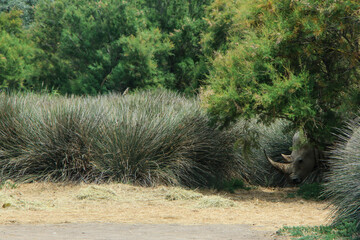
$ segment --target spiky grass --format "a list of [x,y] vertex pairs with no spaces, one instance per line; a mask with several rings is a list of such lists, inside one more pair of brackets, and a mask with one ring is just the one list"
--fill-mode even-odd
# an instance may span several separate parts
[[2,98],[8,98],[12,103],[12,108],[17,109],[17,113],[14,117],[16,123],[15,130],[16,134],[7,134],[6,131],[7,123],[0,129],[0,133],[6,138],[8,143],[1,146],[1,165],[3,177],[25,180],[43,180],[50,179],[58,181],[86,179],[91,172],[92,169],[90,148],[93,135],[97,128],[98,122],[87,109],[83,99],[54,97],[43,95],[39,96],[32,94],[19,94],[10,96],[2,95]]
[[236,156],[240,164],[241,174],[246,181],[252,184],[264,186],[279,186],[286,185],[286,180],[283,174],[272,168],[272,167],[264,155],[263,150],[265,149],[269,156],[276,160],[281,160],[281,153],[289,154],[292,143],[293,132],[288,130],[289,128],[289,123],[285,121],[279,120],[270,125],[264,125],[254,119],[250,121],[239,121],[234,125],[230,131],[236,133],[238,141],[235,145]]
[[338,137],[338,142],[331,152],[329,161],[330,165],[330,171],[327,175],[325,187],[325,196],[329,197],[332,204],[336,207],[334,211],[335,223],[341,222],[345,220],[350,220],[356,223],[358,233],[360,234],[360,122],[358,118],[356,120],[349,123],[346,128],[343,129]]
[[16,179],[62,181],[110,181],[131,182],[143,185],[167,184],[193,186],[206,185],[210,179],[218,177],[232,177],[236,163],[232,155],[232,136],[209,125],[209,120],[196,99],[188,99],[178,94],[166,91],[144,91],[129,95],[112,95],[93,97],[68,97],[28,94],[0,95],[4,115],[0,113],[0,165],[2,177]]

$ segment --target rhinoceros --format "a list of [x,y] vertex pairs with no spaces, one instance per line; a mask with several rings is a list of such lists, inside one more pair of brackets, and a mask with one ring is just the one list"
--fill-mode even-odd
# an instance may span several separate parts
[[309,144],[301,144],[299,131],[293,137],[293,152],[289,155],[281,154],[285,162],[286,163],[281,163],[273,161],[270,157],[268,157],[264,149],[264,152],[266,157],[271,164],[273,166],[277,169],[284,173],[288,179],[288,181],[292,183],[297,184],[301,183],[315,168],[319,162],[320,154],[321,154],[319,150]]

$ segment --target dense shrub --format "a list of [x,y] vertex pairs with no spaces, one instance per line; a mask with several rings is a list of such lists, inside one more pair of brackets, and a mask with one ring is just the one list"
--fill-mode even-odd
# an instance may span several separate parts
[[335,218],[335,223],[338,223],[342,221],[355,221],[359,235],[360,233],[360,127],[360,122],[358,118],[357,120],[349,123],[347,128],[342,130],[342,132],[338,139],[338,143],[331,153],[331,157],[330,161],[331,169],[327,177],[327,182],[325,185],[325,194],[330,197],[331,203],[336,206],[334,212]]
[[271,122],[279,118],[291,121],[294,129],[303,129],[311,141],[323,147],[330,143],[333,139],[332,130],[342,124],[343,116],[355,111],[359,104],[360,96],[358,76],[360,55],[353,54],[359,47],[360,26],[359,15],[360,1],[346,0],[332,0],[326,1],[310,0],[306,1],[280,0],[275,1],[269,0],[247,1],[216,0],[211,6],[213,11],[208,11],[210,22],[209,32],[205,36],[204,40],[210,50],[214,48],[220,50],[214,56],[213,65],[208,76],[208,91],[212,93],[208,98],[209,111],[220,121],[226,123],[240,117],[252,118],[257,116],[265,122]]
[[1,108],[0,121],[0,161],[1,177],[22,180],[41,180],[62,181],[66,180],[83,181],[111,181],[132,182],[144,185],[151,185],[159,183],[191,186],[206,185],[215,178],[231,178],[237,166],[232,155],[232,137],[227,133],[210,126],[207,116],[200,107],[197,100],[192,100],[171,92],[158,91],[154,92],[145,91],[126,96],[114,95],[94,97],[67,97],[27,94],[0,95]]

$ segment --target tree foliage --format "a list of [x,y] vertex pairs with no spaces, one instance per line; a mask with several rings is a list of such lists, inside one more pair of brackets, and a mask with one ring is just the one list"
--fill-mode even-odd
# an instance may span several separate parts
[[23,20],[23,24],[26,26],[30,25],[33,22],[34,18],[34,7],[36,4],[38,0],[0,0],[0,12],[9,12],[12,10],[18,10],[22,11],[22,12],[21,16]]
[[225,53],[232,44],[236,43],[243,38],[248,26],[248,19],[252,11],[251,0],[234,1],[222,0],[214,0],[210,5],[206,7],[206,13],[205,17],[208,27],[202,33],[202,39],[201,39],[203,51],[207,57],[212,58],[215,53]]
[[[235,33],[219,41],[215,36],[213,42],[219,44],[218,49],[227,44],[226,52],[216,54],[213,63],[213,69],[209,75],[208,102],[210,111],[220,120],[226,123],[239,116],[248,117],[258,116],[265,121],[271,121],[277,118],[283,118],[293,121],[295,128],[303,128],[310,138],[316,142],[327,142],[330,138],[330,131],[342,121],[344,114],[350,114],[359,104],[360,96],[358,80],[359,64],[359,40],[360,34],[359,9],[360,5],[358,1],[345,0],[337,1],[333,0],[325,1],[310,0],[306,1],[283,0],[277,1],[263,0],[249,2],[243,0],[240,9],[244,8],[251,9],[251,14],[247,15],[242,24],[238,25],[237,29],[232,31]],[[241,11],[235,12],[230,17],[232,26],[236,26],[234,19],[240,18]],[[217,8],[220,16],[222,12],[229,13],[226,8]],[[215,25],[212,29],[219,29]],[[238,32],[242,32],[240,38]]]
[[38,88],[45,86],[50,89],[56,89],[63,93],[94,94],[112,91],[123,91],[128,87],[134,89],[138,88],[161,87],[183,91],[191,91],[199,87],[199,81],[204,78],[206,67],[200,45],[201,33],[205,26],[204,15],[204,6],[210,1],[191,1],[187,0],[169,1],[146,0],[126,1],[104,0],[105,1],[42,0],[36,5],[34,23],[31,29],[33,39],[44,52],[36,57],[40,60],[40,75],[37,80]]
[[14,11],[0,13],[0,89],[12,89],[16,90],[26,88],[26,85],[29,85],[31,80],[36,74],[36,72],[33,60],[37,50],[29,40],[27,40],[28,36],[22,29],[22,21],[21,16],[22,12],[19,10],[12,10]]
[[127,87],[138,88],[149,86],[164,85],[162,81],[166,80],[166,62],[162,59],[171,53],[172,45],[166,37],[158,29],[149,27],[144,11],[138,9],[139,0],[130,2],[109,0],[101,1],[86,1],[59,0],[51,2],[42,0],[37,6],[35,19],[34,36],[36,41],[46,54],[44,58],[47,62],[43,70],[44,75],[41,80],[47,85],[58,89],[63,92],[94,94],[109,91],[124,91]]
[[211,0],[145,0],[146,6],[149,12],[149,21],[161,30],[165,34],[167,35],[174,46],[167,60],[169,65],[169,71],[173,74],[173,78],[167,82],[167,88],[188,92],[192,92],[198,89],[207,72],[206,60],[203,53],[201,43],[201,35],[203,31],[207,26],[205,19],[205,8],[210,4]]

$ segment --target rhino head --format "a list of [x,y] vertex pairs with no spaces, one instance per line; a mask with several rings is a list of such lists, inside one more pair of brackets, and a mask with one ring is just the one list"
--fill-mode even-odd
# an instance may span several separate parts
[[293,138],[293,150],[291,155],[287,155],[281,154],[284,159],[285,163],[281,163],[273,161],[265,152],[266,157],[271,164],[273,166],[277,169],[284,173],[287,177],[289,182],[296,184],[300,184],[315,168],[319,159],[319,151],[314,147],[309,144],[301,144],[300,139],[300,135],[298,131]]

